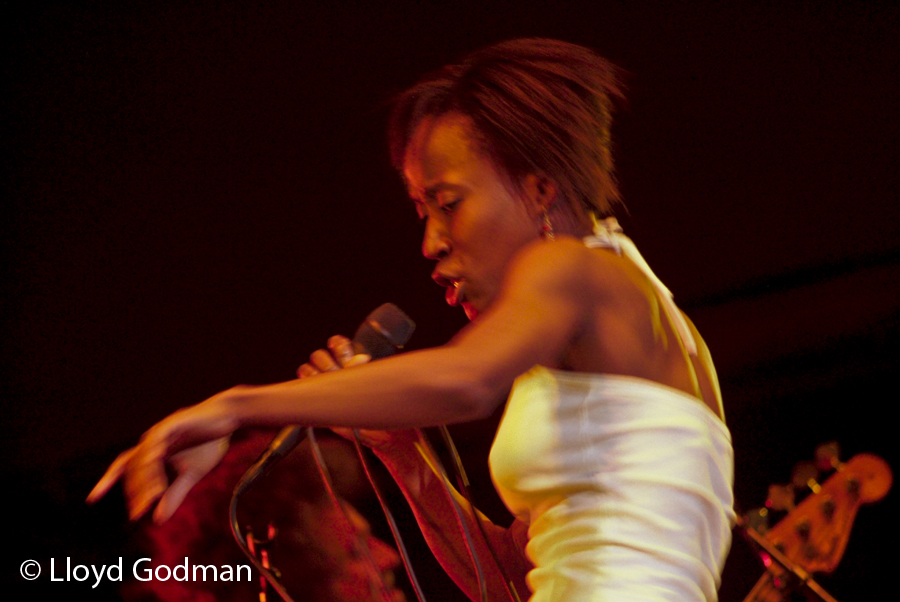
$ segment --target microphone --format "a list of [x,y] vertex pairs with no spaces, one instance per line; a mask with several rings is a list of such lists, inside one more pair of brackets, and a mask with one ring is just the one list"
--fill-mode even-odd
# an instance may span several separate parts
[[[411,336],[415,328],[415,323],[401,310],[395,304],[385,303],[370,313],[358,328],[352,341],[353,348],[358,353],[368,354],[374,360],[390,356],[401,350]],[[283,428],[273,440],[257,461],[248,469],[234,490],[233,497],[241,495],[257,480],[268,472],[274,465],[288,454],[304,438],[306,431],[304,426],[292,425]]]

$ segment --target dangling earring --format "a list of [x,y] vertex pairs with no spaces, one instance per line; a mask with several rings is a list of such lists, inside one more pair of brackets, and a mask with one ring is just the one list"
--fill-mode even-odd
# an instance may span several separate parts
[[551,241],[555,240],[554,230],[547,211],[545,207],[543,214],[543,220],[541,232],[542,237],[546,239]]

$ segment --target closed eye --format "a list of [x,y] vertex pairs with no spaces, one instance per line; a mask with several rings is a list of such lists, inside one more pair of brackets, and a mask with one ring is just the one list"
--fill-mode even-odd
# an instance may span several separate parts
[[461,200],[458,199],[439,205],[442,212],[448,215],[453,213],[459,204]]

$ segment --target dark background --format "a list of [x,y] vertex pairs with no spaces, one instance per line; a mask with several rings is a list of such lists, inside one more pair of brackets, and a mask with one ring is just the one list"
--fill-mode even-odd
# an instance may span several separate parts
[[[900,221],[897,162],[900,12],[887,2],[688,3],[562,2],[487,2],[480,5],[395,2],[389,5],[207,2],[183,3],[130,2],[5,3],[4,136],[9,162],[4,194],[3,453],[6,487],[7,586],[33,596],[83,593],[93,599],[115,598],[114,588],[47,582],[50,557],[100,565],[132,553],[120,494],[90,509],[81,501],[109,461],[158,418],[234,384],[283,380],[334,332],[350,333],[374,305],[393,300],[419,323],[412,347],[441,344],[465,322],[428,278],[431,267],[418,253],[420,229],[386,157],[383,102],[418,76],[487,43],[519,36],[557,37],[593,47],[628,71],[629,100],[615,127],[619,173],[628,210],[619,220],[704,334],[717,363],[736,451],[736,498],[743,509],[762,504],[768,483],[788,481],[791,467],[824,441],[839,440],[847,457],[869,451],[891,461],[900,317]],[[869,599],[888,585],[896,493],[860,511],[843,563],[824,583],[839,600]],[[722,587],[722,600],[742,600],[761,571],[744,542],[736,537]],[[34,584],[20,579],[17,566],[28,557],[41,561],[45,574]],[[436,601],[445,585],[432,581]]]

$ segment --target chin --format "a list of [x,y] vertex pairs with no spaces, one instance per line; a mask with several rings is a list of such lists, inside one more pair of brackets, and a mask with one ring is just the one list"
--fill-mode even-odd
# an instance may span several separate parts
[[463,303],[462,306],[465,313],[467,317],[470,321],[474,320],[477,316],[479,312],[472,304],[468,303]]

